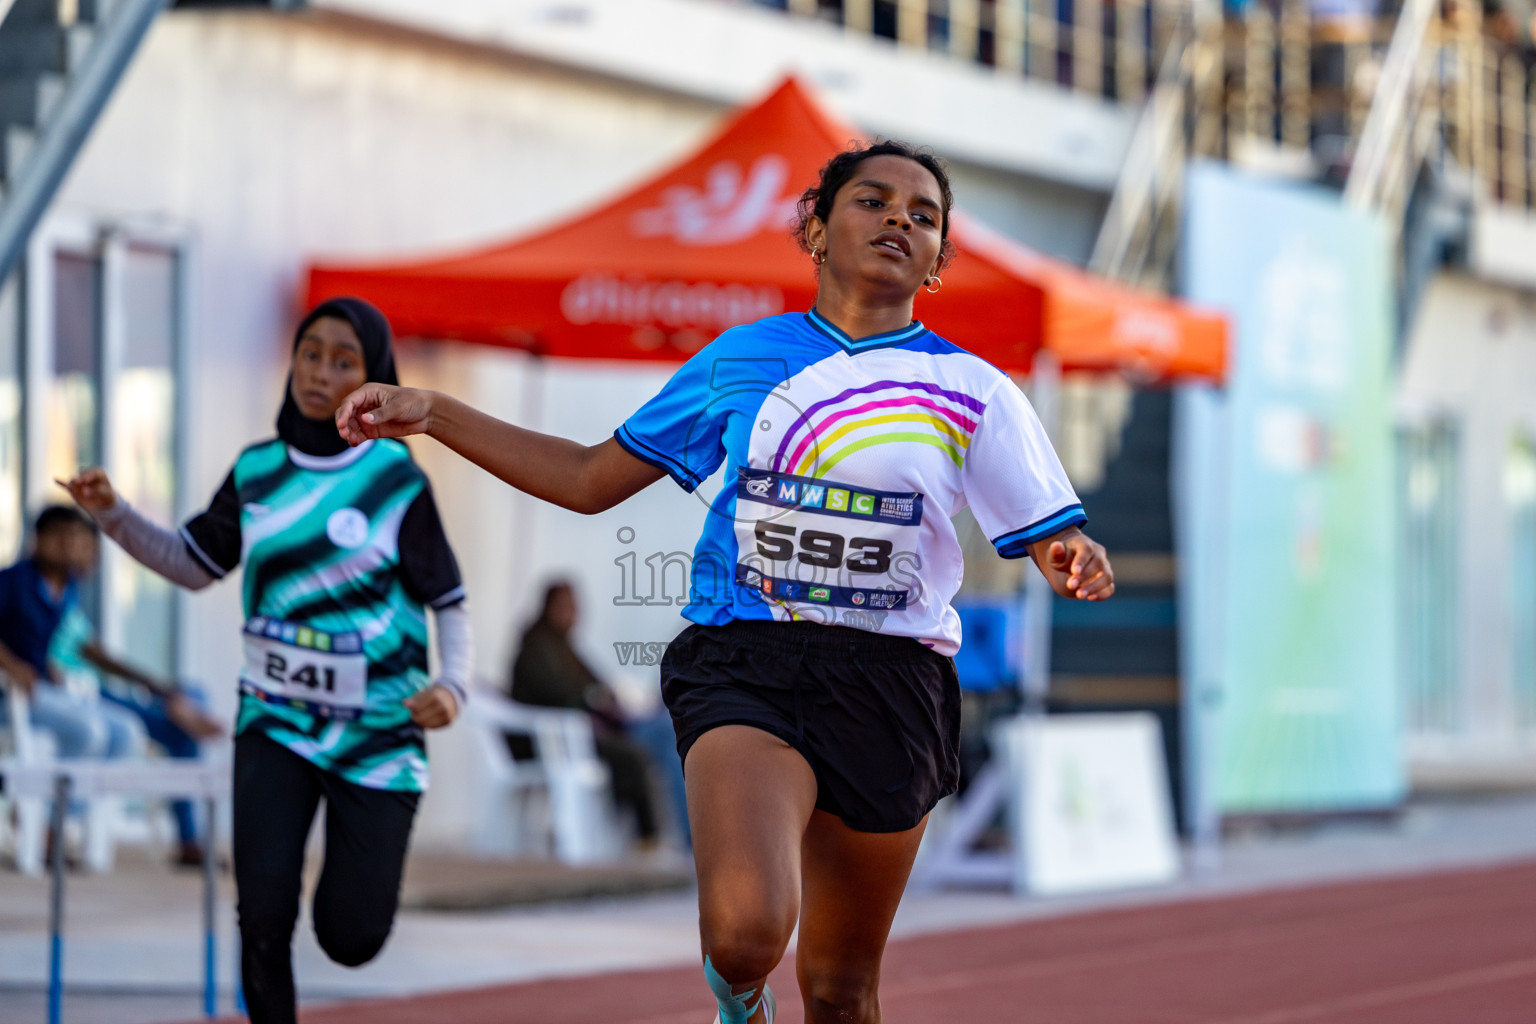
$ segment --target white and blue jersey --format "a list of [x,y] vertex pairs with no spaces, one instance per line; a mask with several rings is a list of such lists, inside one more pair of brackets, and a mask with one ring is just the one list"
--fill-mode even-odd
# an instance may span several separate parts
[[690,492],[725,465],[725,484],[714,499],[694,555],[688,620],[711,626],[734,620],[814,620],[918,639],[941,654],[952,655],[960,646],[960,622],[950,602],[960,586],[964,562],[950,517],[968,505],[1002,557],[1022,557],[1028,544],[1087,519],[1044,431],[1024,396],[1002,371],[914,322],[902,330],[854,340],[814,311],[776,316],[731,329],[690,359],[658,394],[616,430],[615,438],[629,453],[664,470]]

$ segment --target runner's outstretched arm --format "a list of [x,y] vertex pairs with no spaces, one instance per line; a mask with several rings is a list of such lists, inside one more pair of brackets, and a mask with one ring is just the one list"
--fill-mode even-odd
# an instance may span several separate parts
[[94,519],[103,532],[120,546],[133,558],[174,584],[193,591],[200,590],[215,582],[215,577],[194,559],[182,537],[177,533],[150,521],[117,495],[106,472],[98,466],[83,470],[70,481],[55,480],[68,490],[76,503]]
[[593,514],[609,509],[663,477],[663,471],[629,454],[612,438],[592,446],[515,426],[438,392],[370,383],[348,395],[336,412],[337,429],[352,446],[370,438],[426,434],[521,491],[578,513]]

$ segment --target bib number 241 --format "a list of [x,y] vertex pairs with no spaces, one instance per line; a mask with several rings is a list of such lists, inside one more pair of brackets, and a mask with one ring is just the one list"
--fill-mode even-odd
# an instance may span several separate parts
[[334,667],[320,667],[313,664],[293,660],[284,654],[276,651],[267,651],[265,661],[265,674],[268,679],[286,687],[299,688],[328,693],[334,693],[336,689],[336,673]]

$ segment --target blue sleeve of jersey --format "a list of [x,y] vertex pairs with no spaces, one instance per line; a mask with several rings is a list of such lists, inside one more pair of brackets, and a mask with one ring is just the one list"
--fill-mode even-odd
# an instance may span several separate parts
[[995,538],[993,542],[999,554],[1005,558],[1021,558],[1028,554],[1028,547],[1037,541],[1073,526],[1079,526],[1087,523],[1087,515],[1080,504],[1075,504],[1024,528]]
[[719,468],[725,457],[723,438],[728,410],[726,402],[714,402],[713,369],[718,349],[712,344],[699,352],[680,368],[659,392],[615,431],[615,439],[630,454],[666,472],[685,490],[691,492]]

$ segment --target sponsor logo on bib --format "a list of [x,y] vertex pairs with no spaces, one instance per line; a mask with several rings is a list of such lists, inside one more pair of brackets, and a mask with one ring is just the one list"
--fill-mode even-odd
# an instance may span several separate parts
[[858,490],[846,483],[792,475],[774,471],[754,470],[743,467],[738,469],[737,496],[739,501],[759,503],[797,511],[844,518],[870,520],[901,527],[918,526],[922,520],[923,495],[919,493]]
[[368,541],[369,525],[366,517],[359,509],[348,507],[333,512],[328,519],[326,529],[327,536],[336,546],[347,549],[357,549]]

